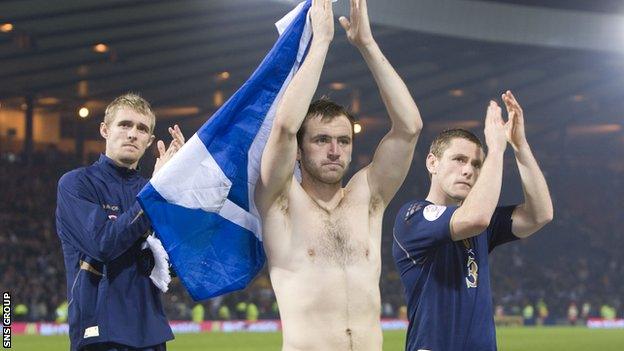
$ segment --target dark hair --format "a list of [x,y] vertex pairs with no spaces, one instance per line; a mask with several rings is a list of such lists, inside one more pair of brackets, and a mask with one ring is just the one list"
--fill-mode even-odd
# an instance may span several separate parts
[[474,143],[481,148],[484,148],[480,140],[476,135],[471,132],[464,129],[458,128],[446,130],[437,135],[431,144],[429,151],[438,158],[442,157],[443,153],[449,146],[452,140],[456,138],[460,138],[465,139]]
[[332,101],[328,97],[324,96],[319,99],[311,103],[303,122],[296,135],[299,147],[301,147],[302,142],[305,131],[305,126],[308,120],[313,117],[320,116],[321,121],[327,122],[337,117],[344,116],[349,120],[351,126],[352,136],[353,139],[354,133],[353,129],[355,122],[354,117],[343,106],[339,105]]

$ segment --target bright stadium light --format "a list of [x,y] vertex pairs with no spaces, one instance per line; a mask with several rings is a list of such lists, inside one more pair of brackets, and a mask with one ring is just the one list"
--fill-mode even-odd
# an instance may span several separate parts
[[362,131],[362,127],[360,123],[359,122],[355,122],[354,125],[354,133],[357,134],[361,132]]
[[13,31],[14,27],[13,24],[9,23],[5,23],[1,25],[0,26],[0,31],[5,33],[9,33],[9,32]]
[[83,118],[83,119],[88,117],[90,112],[88,108],[85,107],[81,107],[78,112],[79,117]]
[[224,72],[219,73],[217,77],[219,81],[224,81],[230,78],[230,73],[226,71],[222,71]]
[[109,47],[106,44],[100,43],[97,44],[92,47],[94,48],[92,48],[94,52],[99,53],[105,53],[109,51]]

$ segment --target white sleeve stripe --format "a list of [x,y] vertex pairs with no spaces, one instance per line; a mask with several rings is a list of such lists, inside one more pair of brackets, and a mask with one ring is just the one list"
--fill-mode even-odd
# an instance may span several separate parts
[[405,252],[406,258],[410,259],[415,266],[417,264],[415,260],[410,256],[408,252],[401,244],[398,240],[396,236],[396,234],[393,230],[393,236],[394,240],[403,251]]

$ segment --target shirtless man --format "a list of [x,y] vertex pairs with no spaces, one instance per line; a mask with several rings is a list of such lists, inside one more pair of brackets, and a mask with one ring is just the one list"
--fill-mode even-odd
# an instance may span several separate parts
[[[333,14],[330,0],[313,0],[310,12],[313,31],[313,37],[307,58],[285,92],[277,111],[272,130],[262,157],[260,179],[256,188],[256,202],[263,220],[264,246],[268,259],[269,272],[279,306],[283,329],[283,350],[382,350],[379,283],[381,264],[381,229],[384,210],[406,177],[422,125],[419,112],[406,86],[381,52],[371,34],[365,0],[352,0],[350,18],[339,18],[350,42],[359,49],[376,81],[392,123],[392,128],[380,143],[370,164],[355,174],[343,189],[342,180],[351,160],[353,135],[351,118],[345,109],[327,100],[310,103],[316,90],[328,49],[334,34]],[[298,182],[293,175],[297,160],[301,168],[302,182]]]

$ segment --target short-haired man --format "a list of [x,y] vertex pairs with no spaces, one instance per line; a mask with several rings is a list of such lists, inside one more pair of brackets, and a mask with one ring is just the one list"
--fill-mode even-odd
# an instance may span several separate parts
[[[262,157],[260,178],[256,190],[256,203],[263,220],[263,240],[268,259],[269,272],[279,307],[283,330],[283,350],[382,350],[379,282],[381,267],[381,227],[384,210],[402,183],[408,171],[422,123],[419,112],[404,83],[382,54],[371,34],[365,0],[352,0],[350,20],[339,18],[349,40],[360,50],[377,83],[392,123],[392,128],[380,143],[370,164],[353,176],[343,189],[342,181],[351,160],[353,135],[351,118],[345,109],[327,100],[310,103],[316,90],[323,65],[334,31],[331,0],[313,0],[310,12],[314,36],[307,57],[285,92],[278,108],[270,136]],[[298,160],[302,177],[300,184],[293,175]]]
[[[150,230],[150,224],[135,198],[147,181],[137,173],[137,164],[154,139],[155,116],[148,102],[134,94],[126,94],[115,99],[106,109],[104,120],[100,126],[100,134],[106,141],[106,151],[93,165],[73,170],[62,176],[58,185],[56,218],[57,232],[61,241],[66,269],[71,350],[166,350],[165,342],[174,339],[160,300],[160,292],[149,278],[152,258],[149,250],[143,249],[146,235]],[[157,144],[160,155],[156,162],[154,172],[158,171],[184,143],[184,138],[177,125],[169,130],[173,140],[167,150],[161,140]]]
[[[525,137],[523,112],[510,91],[502,95],[510,119],[503,122],[501,108],[492,100],[487,110],[484,132],[489,154],[486,159],[480,140],[473,134],[460,128],[442,132],[433,142],[425,163],[432,179],[427,200],[413,201],[403,206],[395,220],[393,254],[404,287],[408,308],[409,325],[406,350],[496,350],[496,344],[489,276],[488,253],[501,244],[531,235],[553,219],[553,208],[547,185]],[[525,202],[517,206],[497,207],[502,182],[503,156],[507,142],[513,147],[525,196]]]

